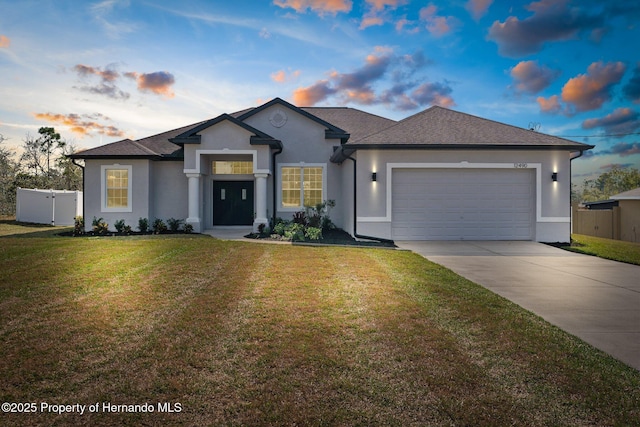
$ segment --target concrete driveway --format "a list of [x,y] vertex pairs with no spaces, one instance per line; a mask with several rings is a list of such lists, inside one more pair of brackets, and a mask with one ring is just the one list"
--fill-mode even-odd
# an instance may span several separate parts
[[536,242],[520,242],[422,241],[418,242],[396,241],[398,247],[411,250],[506,298],[640,371],[640,267],[569,252]]

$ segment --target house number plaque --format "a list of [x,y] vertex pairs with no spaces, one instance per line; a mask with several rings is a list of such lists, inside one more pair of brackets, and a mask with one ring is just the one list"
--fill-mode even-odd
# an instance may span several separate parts
[[514,168],[520,169],[527,168],[528,168],[528,164],[526,163],[514,163]]

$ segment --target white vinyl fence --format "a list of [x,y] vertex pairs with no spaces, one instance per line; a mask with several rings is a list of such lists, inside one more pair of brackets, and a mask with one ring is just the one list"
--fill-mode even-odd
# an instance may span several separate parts
[[23,222],[56,225],[74,225],[74,217],[83,215],[83,193],[79,191],[53,190],[27,189],[17,188],[16,221]]

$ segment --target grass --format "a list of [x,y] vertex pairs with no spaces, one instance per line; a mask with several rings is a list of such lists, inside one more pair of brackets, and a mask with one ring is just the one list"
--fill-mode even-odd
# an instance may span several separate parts
[[632,264],[640,265],[640,244],[631,242],[601,238],[591,236],[576,234],[572,234],[572,245],[563,247],[564,249],[572,251]]
[[380,249],[317,248],[218,241],[204,236],[109,238],[23,238],[1,230],[13,225],[0,223],[0,234],[14,235],[0,239],[0,398],[1,402],[47,402],[53,404],[137,404],[180,403],[181,412],[119,413],[54,414],[50,413],[0,414],[1,425],[293,425],[637,425],[640,415],[640,373],[498,296],[413,253]]

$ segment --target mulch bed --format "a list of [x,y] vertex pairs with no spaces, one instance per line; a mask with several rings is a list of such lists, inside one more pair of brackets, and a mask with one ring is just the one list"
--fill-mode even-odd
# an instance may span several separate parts
[[[319,240],[308,240],[301,242],[293,242],[293,244],[317,244],[357,246],[372,247],[383,247],[394,248],[397,246],[391,241],[357,240],[342,229],[332,229],[323,231],[323,238]],[[279,239],[274,239],[269,236],[261,236],[261,235],[253,233],[245,236],[247,238],[265,240],[277,240]]]

